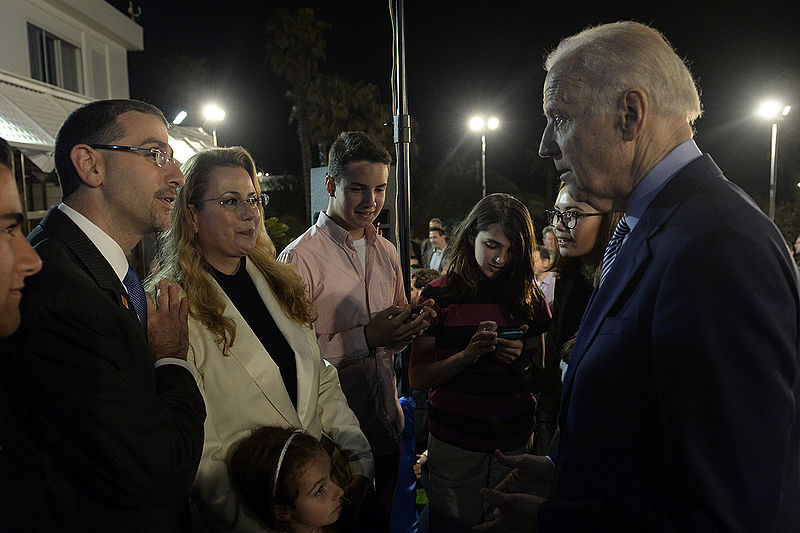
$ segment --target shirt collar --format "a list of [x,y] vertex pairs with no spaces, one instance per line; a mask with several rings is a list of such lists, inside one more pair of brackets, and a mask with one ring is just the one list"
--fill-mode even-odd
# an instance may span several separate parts
[[693,139],[689,139],[676,147],[653,167],[633,190],[628,202],[626,210],[626,222],[632,231],[648,206],[655,197],[678,171],[695,159],[703,156]]
[[[352,243],[352,238],[349,232],[336,223],[333,219],[326,214],[324,210],[320,212],[316,225],[320,229],[339,245]],[[370,242],[374,241],[377,235],[377,231],[373,225],[369,224],[365,229],[366,242]]]
[[96,225],[83,215],[63,202],[59,204],[58,209],[71,219],[86,235],[89,239],[93,243],[108,262],[121,281],[123,280],[127,273],[129,266],[125,253],[116,241]]

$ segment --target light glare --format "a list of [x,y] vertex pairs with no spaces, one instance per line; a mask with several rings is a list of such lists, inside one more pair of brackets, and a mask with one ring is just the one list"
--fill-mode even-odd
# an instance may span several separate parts
[[760,106],[758,110],[758,114],[763,118],[772,119],[778,116],[781,110],[781,107],[779,103],[775,101],[764,101]]
[[214,104],[209,104],[204,107],[203,112],[204,116],[208,121],[217,122],[224,120],[225,115],[225,111],[220,108]]
[[178,125],[180,125],[185,119],[188,115],[186,111],[181,110],[176,116],[173,121],[173,124]]
[[470,121],[469,123],[470,127],[473,131],[479,131],[483,130],[484,126],[484,119],[481,117],[473,117]]
[[786,117],[790,112],[792,108],[791,107],[790,105],[786,105],[783,109],[782,114],[782,116]]
[[499,125],[499,121],[497,117],[492,117],[488,119],[487,126],[490,129],[497,129]]

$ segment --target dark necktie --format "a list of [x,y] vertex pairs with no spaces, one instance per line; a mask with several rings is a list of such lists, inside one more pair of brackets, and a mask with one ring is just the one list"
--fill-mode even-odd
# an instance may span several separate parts
[[623,216],[616,227],[609,242],[603,258],[601,276],[599,285],[602,286],[605,279],[613,264],[625,237],[630,232],[630,228],[627,223],[626,216]]
[[130,267],[122,282],[127,289],[130,300],[134,308],[143,327],[147,330],[147,305],[145,292],[141,282],[134,269]]

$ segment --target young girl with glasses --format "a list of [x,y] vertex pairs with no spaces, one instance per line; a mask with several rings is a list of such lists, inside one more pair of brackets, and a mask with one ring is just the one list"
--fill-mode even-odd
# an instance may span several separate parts
[[555,445],[557,422],[562,386],[562,379],[580,322],[595,285],[599,281],[602,259],[609,240],[622,215],[621,213],[601,213],[586,203],[574,200],[562,184],[553,208],[545,213],[554,228],[558,251],[550,269],[556,276],[552,309],[552,320],[546,337],[545,364],[541,379],[541,391],[536,413],[537,424],[532,452],[541,455],[549,453]]
[[542,334],[550,319],[548,307],[534,280],[535,233],[528,209],[511,195],[497,193],[487,196],[476,205],[459,227],[451,243],[450,267],[446,275],[430,283],[422,292],[420,302],[432,299],[437,315],[426,332],[414,340],[409,371],[411,386],[417,389],[429,389],[428,449],[429,482],[426,488],[430,504],[430,531],[465,532],[483,521],[480,488],[495,486],[509,471],[493,456],[496,449],[510,454],[523,452],[533,430],[535,400],[521,383],[522,367],[518,362],[542,357],[543,343]]
[[266,530],[296,533],[334,533],[339,531],[336,524],[341,515],[343,507],[343,490],[331,477],[331,458],[316,438],[294,428],[262,427],[240,441],[233,447],[228,460],[229,475],[234,488],[252,516],[256,517]]

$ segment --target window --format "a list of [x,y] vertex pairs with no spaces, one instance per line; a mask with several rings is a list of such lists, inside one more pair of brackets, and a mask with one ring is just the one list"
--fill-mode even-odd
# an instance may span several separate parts
[[79,48],[31,24],[28,24],[28,40],[30,56],[31,76],[40,81],[79,93],[83,93],[83,82],[81,56],[81,52]]

